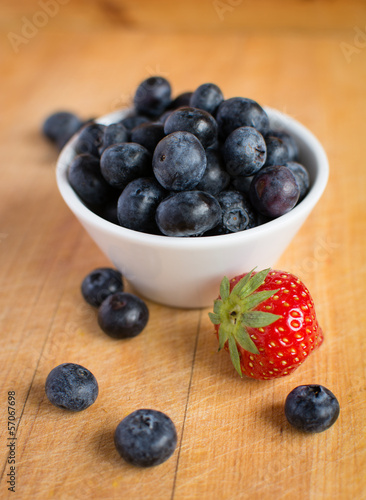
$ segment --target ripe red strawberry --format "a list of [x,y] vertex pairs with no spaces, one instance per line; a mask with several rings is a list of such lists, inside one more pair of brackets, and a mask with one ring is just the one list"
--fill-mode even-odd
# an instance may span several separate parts
[[251,272],[234,278],[230,281],[225,276],[220,285],[220,295],[214,304],[214,312],[209,314],[219,340],[219,350],[224,348],[229,351],[233,364],[240,376],[244,374],[252,378],[266,380],[286,376],[295,370],[323,341],[323,335],[316,318],[313,300],[304,284],[295,276],[287,272],[267,269],[257,273]]

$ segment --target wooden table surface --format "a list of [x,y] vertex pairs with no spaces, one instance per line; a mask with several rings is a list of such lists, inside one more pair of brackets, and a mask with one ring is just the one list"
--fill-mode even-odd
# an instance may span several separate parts
[[[360,500],[366,498],[366,341],[366,272],[365,141],[366,125],[366,5],[364,1],[271,1],[221,0],[175,2],[169,1],[65,0],[21,1],[1,0],[1,61],[0,124],[1,158],[0,235],[1,351],[0,445],[1,469],[0,498],[35,499],[117,499],[148,500],[325,499]],[[290,377],[266,382],[238,379],[226,353],[219,353],[206,310],[184,310],[168,308],[149,301],[150,321],[145,331],[133,340],[115,342],[98,329],[95,311],[84,303],[80,293],[81,280],[94,268],[110,264],[75,219],[60,197],[55,180],[56,150],[39,134],[44,117],[59,109],[71,110],[86,118],[100,116],[128,104],[139,81],[158,73],[170,79],[175,95],[209,81],[219,84],[226,97],[246,96],[290,114],[310,128],[323,144],[330,161],[330,179],[324,196],[276,266],[300,275],[311,291],[326,339],[322,347]],[[120,420],[134,409],[155,408],[170,415],[178,430],[178,445],[173,457],[158,467],[140,470],[126,464],[118,455],[113,444],[113,431]],[[319,383],[331,389],[340,400],[341,414],[334,427],[323,433],[304,436],[288,426],[282,409],[289,390],[303,383]],[[74,415],[54,408],[45,397],[44,384],[50,369],[63,362],[78,362],[91,370],[99,381],[100,393],[94,406]],[[8,427],[8,394],[15,390],[16,448],[11,451]],[[9,450],[15,460],[15,492],[8,491],[10,476]]]

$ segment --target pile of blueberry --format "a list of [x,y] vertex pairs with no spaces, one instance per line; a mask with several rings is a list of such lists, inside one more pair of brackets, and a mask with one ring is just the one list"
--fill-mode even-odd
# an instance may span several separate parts
[[[221,235],[249,229],[287,213],[305,196],[309,188],[309,176],[305,167],[299,163],[299,151],[294,138],[285,131],[272,130],[267,114],[259,104],[251,99],[240,97],[225,99],[219,87],[211,82],[200,85],[195,91],[182,93],[173,100],[170,83],[164,78],[158,76],[145,79],[135,91],[133,111],[119,122],[106,126],[92,120],[85,124],[71,113],[54,114],[46,120],[43,129],[45,135],[60,145],[78,129],[79,133],[75,146],[76,156],[69,167],[68,179],[75,192],[91,210],[109,221],[133,230],[160,235],[183,237]],[[60,123],[60,137],[57,133],[58,119]]]

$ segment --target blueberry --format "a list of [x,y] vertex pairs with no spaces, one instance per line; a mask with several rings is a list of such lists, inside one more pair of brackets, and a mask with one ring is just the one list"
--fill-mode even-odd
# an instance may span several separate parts
[[265,164],[266,166],[277,165],[283,165],[289,160],[288,149],[286,145],[280,138],[273,136],[266,136],[265,140],[267,152],[267,156]]
[[216,85],[212,83],[206,83],[201,85],[194,91],[190,100],[190,106],[202,109],[213,115],[214,115],[219,105],[224,101],[224,97],[222,92],[220,88]]
[[284,165],[289,168],[294,175],[300,189],[300,193],[299,200],[300,201],[304,198],[308,191],[310,186],[310,181],[309,174],[305,167],[301,164],[296,162],[288,162]]
[[68,179],[71,186],[84,202],[91,207],[99,207],[106,203],[110,197],[112,189],[108,183],[106,182],[101,173],[99,160],[95,157],[89,154],[83,154],[75,157],[69,166],[68,175]]
[[154,151],[152,163],[155,176],[160,184],[166,189],[176,191],[189,190],[194,188],[202,178],[205,171],[207,162],[204,148],[198,139],[192,133],[180,131],[168,135],[159,142]]
[[216,197],[219,202],[222,209],[222,219],[220,223],[214,230],[218,234],[228,234],[234,232],[242,231],[248,229],[257,225],[257,216],[249,201],[244,194],[237,191],[228,189],[221,192]]
[[129,133],[126,127],[120,122],[111,124],[105,128],[100,147],[99,148],[99,154],[101,155],[107,147],[117,144],[127,142],[129,141]]
[[117,187],[122,189],[132,180],[142,176],[147,176],[152,173],[151,168],[151,156],[147,149],[139,144],[130,143],[123,143],[110,146],[103,152],[100,162],[101,172],[106,181],[112,186]]
[[102,144],[105,129],[105,125],[100,124],[96,123],[91,123],[84,126],[80,131],[77,138],[74,148],[77,154],[89,154],[99,158],[99,150]]
[[131,131],[131,142],[137,143],[143,146],[152,154],[154,151],[156,146],[160,140],[164,138],[165,134],[164,131],[164,127],[162,123],[155,123],[152,122],[140,124]]
[[174,109],[172,110],[168,109],[170,110],[165,111],[158,119],[157,122],[158,122],[164,125],[166,120],[170,115],[172,112],[173,114]]
[[222,149],[226,169],[231,176],[250,176],[256,174],[265,163],[266,159],[266,144],[262,135],[254,128],[245,126],[235,129],[227,138]]
[[249,195],[250,186],[254,176],[237,176],[231,178],[231,183],[235,190],[239,191],[247,195]]
[[140,83],[135,93],[134,100],[134,105],[137,112],[143,114],[154,117],[159,117],[167,108],[171,101],[171,87],[169,82],[165,78],[157,76],[153,76]]
[[246,213],[248,220],[245,230],[257,226],[259,218],[257,213],[254,209],[250,201],[249,196],[241,192],[237,191],[233,189],[228,189],[218,194],[217,198],[223,210],[228,210],[236,205],[240,206]]
[[134,337],[141,333],[148,321],[149,317],[149,311],[144,301],[138,297],[132,294],[124,292],[119,292],[110,295],[104,300],[99,308],[98,315],[98,322],[101,329],[108,335],[113,338],[122,339]]
[[119,198],[117,208],[117,216],[120,225],[130,229],[147,233],[159,234],[159,231],[155,219],[155,213],[158,205],[167,195],[165,189],[153,178],[139,178],[130,182],[122,192]]
[[80,118],[73,113],[64,111],[56,112],[47,117],[42,126],[42,131],[45,136],[57,145],[60,150],[68,141],[84,124]]
[[300,193],[300,189],[292,172],[286,166],[268,166],[261,169],[254,177],[250,189],[250,199],[253,206],[262,215],[274,218],[278,217],[290,211],[296,204],[299,198]]
[[207,192],[213,195],[217,194],[228,186],[230,182],[230,176],[225,169],[225,165],[221,155],[218,150],[208,149],[207,148],[206,153],[207,164],[203,176],[197,185],[196,189]]
[[217,110],[216,117],[219,129],[219,135],[224,139],[232,132],[239,127],[248,126],[257,129],[262,135],[266,135],[269,129],[269,120],[267,114],[258,103],[250,99],[239,97],[235,97],[223,101]]
[[93,211],[100,217],[114,224],[119,225],[117,214],[117,206],[118,198],[120,194],[120,190],[118,190],[118,195],[115,193],[111,193],[111,197],[107,200],[108,201],[99,207],[96,207]]
[[165,134],[170,134],[174,132],[181,131],[189,132],[196,136],[200,141],[205,149],[211,146],[216,142],[218,133],[217,124],[214,118],[208,113],[206,111],[191,107],[181,107],[170,114],[165,121],[164,126]]
[[186,106],[190,106],[190,100],[193,93],[194,92],[188,91],[180,94],[170,103],[168,108],[169,110],[173,110]]
[[288,132],[281,130],[274,130],[269,133],[269,135],[280,138],[283,141],[287,148],[288,154],[288,161],[297,161],[299,156],[299,150],[296,142],[293,136],[288,133]]
[[133,465],[143,467],[155,466],[164,462],[174,453],[177,443],[177,434],[175,426],[171,419],[165,414],[159,411],[150,409],[140,409],[135,411],[123,419],[117,426],[114,436],[114,440],[117,451],[124,460]]
[[339,416],[340,410],[339,402],[333,393],[328,389],[320,385],[301,385],[292,390],[288,395],[285,402],[285,414],[288,422],[299,430],[310,433],[316,433],[325,431],[333,425]]
[[122,274],[118,271],[111,268],[97,268],[88,274],[84,279],[81,286],[81,290],[84,300],[94,307],[99,307],[104,300],[110,295],[123,290],[124,288]]
[[120,123],[129,131],[130,131],[139,125],[143,124],[144,123],[149,123],[151,122],[150,118],[143,115],[135,114],[137,113],[133,113],[123,119],[118,123]]
[[72,363],[63,363],[54,368],[49,374],[46,380],[45,387],[46,394],[50,402],[57,407],[74,411],[80,411],[86,409],[94,403],[98,395],[98,384],[96,379],[92,373],[87,369],[80,365]]
[[199,236],[208,231],[217,225],[221,219],[222,211],[218,202],[211,194],[200,191],[184,191],[172,195],[168,197],[159,204],[156,213],[156,220],[159,228],[162,233],[167,236],[187,237],[190,236]]
[[221,207],[225,209],[229,208],[234,205],[242,204],[244,199],[243,194],[238,191],[237,191],[229,189],[223,191],[216,196],[216,197],[219,202]]

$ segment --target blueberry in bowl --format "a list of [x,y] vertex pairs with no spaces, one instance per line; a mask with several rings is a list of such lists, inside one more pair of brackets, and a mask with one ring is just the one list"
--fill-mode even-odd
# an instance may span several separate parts
[[[174,100],[165,82],[158,79],[140,88],[152,91],[153,110],[148,114],[145,107],[150,98],[139,89],[139,109],[134,108],[118,110],[94,121],[104,133],[113,124],[122,123],[128,134],[121,133],[121,142],[105,147],[100,144],[94,161],[89,156],[90,169],[94,174],[97,194],[86,199],[70,180],[70,168],[78,159],[80,132],[73,136],[60,153],[57,166],[57,184],[63,199],[94,241],[137,292],[148,299],[173,307],[205,307],[211,305],[222,276],[247,272],[255,267],[272,267],[291,241],[319,200],[327,184],[329,167],[325,151],[315,136],[299,122],[276,110],[261,106],[250,98],[219,99],[212,115],[203,107],[192,111],[192,101],[174,109]],[[221,194],[225,191],[239,191],[241,200],[228,207]],[[150,128],[152,141],[144,143],[146,136],[141,130]],[[105,219],[102,214],[109,213],[114,204],[114,215]],[[100,171],[93,170],[99,160]],[[143,143],[132,142],[131,136]],[[284,165],[272,165],[278,161]]]

